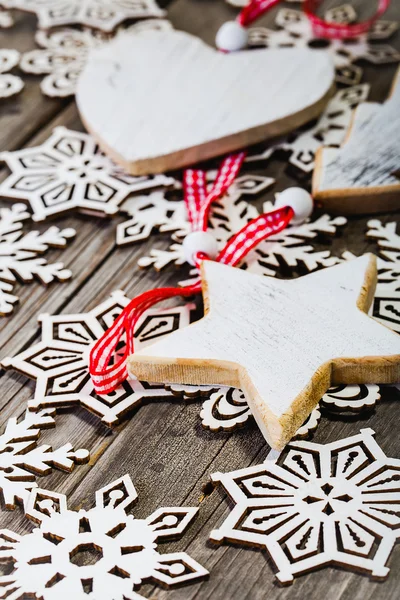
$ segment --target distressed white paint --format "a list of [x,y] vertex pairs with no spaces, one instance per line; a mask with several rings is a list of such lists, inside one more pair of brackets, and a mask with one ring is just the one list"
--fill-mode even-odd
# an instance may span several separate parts
[[395,79],[391,96],[383,105],[375,103],[362,103],[354,113],[353,122],[346,141],[340,149],[326,148],[318,150],[313,182],[313,192],[316,199],[323,202],[326,209],[338,211],[349,214],[358,213],[381,212],[400,208],[400,180],[394,174],[400,167],[400,69]]
[[334,76],[333,64],[326,55],[306,49],[290,49],[245,51],[229,54],[220,53],[188,33],[173,31],[145,31],[134,36],[122,35],[105,47],[94,49],[78,82],[76,99],[83,121],[105,150],[131,174],[148,174],[196,163],[201,160],[229,152],[273,136],[288,132],[320,114],[329,98]]
[[276,567],[278,581],[292,584],[295,576],[326,566],[337,565],[369,573],[375,578],[385,578],[389,572],[386,563],[400,533],[400,520],[399,513],[400,495],[397,483],[400,461],[386,456],[373,437],[374,433],[371,429],[363,429],[360,434],[325,445],[306,442],[292,442],[282,455],[271,451],[264,463],[228,473],[214,473],[211,480],[221,483],[235,504],[233,509],[220,527],[211,532],[210,539],[216,542],[228,541],[267,550]]
[[400,337],[365,314],[373,298],[376,274],[376,259],[372,254],[295,280],[286,281],[260,277],[215,262],[204,261],[202,271],[206,317],[128,358],[128,370],[141,380],[194,384],[217,384],[238,387],[244,391],[253,414],[270,446],[280,449],[292,437],[332,383],[388,383],[400,380]]

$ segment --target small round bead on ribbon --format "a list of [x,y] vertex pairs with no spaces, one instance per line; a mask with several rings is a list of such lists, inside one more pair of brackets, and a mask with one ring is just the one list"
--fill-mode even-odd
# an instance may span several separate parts
[[[216,37],[216,45],[219,50],[226,52],[232,52],[244,49],[247,45],[248,39],[247,27],[257,20],[258,18],[281,2],[281,0],[250,0],[248,4],[242,9],[235,21],[229,21],[223,24],[219,30]],[[391,0],[379,0],[377,9],[373,15],[365,21],[353,24],[338,23],[327,21],[317,15],[317,11],[321,3],[321,0],[303,0],[303,11],[310,21],[315,35],[320,38],[337,39],[348,39],[357,37],[369,31],[375,22],[389,7]]]
[[[222,197],[233,183],[246,156],[243,151],[229,156],[223,161],[214,182],[209,190],[206,181],[206,173],[199,169],[187,169],[184,174],[184,199],[192,231],[184,240],[183,244],[187,262],[199,268],[202,261],[213,260],[234,267],[239,264],[248,253],[262,241],[286,228],[292,221],[301,222],[312,214],[312,199],[309,193],[299,188],[290,188],[278,196],[277,209],[259,216],[248,223],[228,241],[226,245],[219,251],[215,239],[207,232],[209,213],[213,202]],[[125,360],[134,352],[134,328],[141,315],[155,304],[164,300],[179,296],[187,298],[202,291],[201,279],[188,286],[151,289],[131,300],[111,326],[95,344],[90,352],[89,369],[96,394],[108,394],[116,389],[128,376]],[[124,352],[115,353],[122,340],[125,340]]]

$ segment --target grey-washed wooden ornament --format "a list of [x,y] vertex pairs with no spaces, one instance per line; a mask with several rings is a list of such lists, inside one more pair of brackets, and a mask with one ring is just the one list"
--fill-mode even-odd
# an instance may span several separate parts
[[162,172],[196,163],[290,131],[319,115],[331,96],[334,74],[333,66],[328,56],[308,50],[260,50],[224,54],[206,45],[199,39],[186,33],[173,31],[146,31],[134,36],[122,35],[105,47],[93,50],[78,82],[76,98],[81,117],[87,128],[96,138],[103,149],[129,173],[139,175]]
[[270,446],[279,450],[291,439],[332,383],[392,383],[400,380],[400,338],[366,314],[372,302],[376,283],[376,258],[372,254],[295,280],[287,281],[259,277],[212,261],[204,261],[201,268],[206,316],[199,321],[128,357],[128,371],[135,378],[154,382],[223,385],[237,387],[244,391],[254,417]]
[[291,584],[296,576],[327,566],[337,566],[370,574],[373,579],[384,579],[389,573],[387,562],[400,533],[400,495],[398,481],[400,461],[386,456],[375,440],[372,429],[363,429],[359,434],[325,445],[301,441],[291,442],[281,454],[272,451],[261,464],[228,473],[216,473],[212,475],[212,482],[221,484],[234,502],[234,508],[219,528],[211,532],[210,539],[215,542],[237,543],[267,551],[277,570],[276,577],[283,584]]
[[393,83],[391,95],[384,104],[372,103],[362,103],[355,110],[351,127],[344,143],[340,149],[322,148],[317,153],[313,181],[313,197],[329,211],[344,214],[365,214],[400,209],[400,69],[399,69]]

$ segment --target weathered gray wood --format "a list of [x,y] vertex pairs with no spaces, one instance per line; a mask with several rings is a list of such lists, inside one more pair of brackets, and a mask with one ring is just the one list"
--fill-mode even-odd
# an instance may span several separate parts
[[[128,471],[140,495],[135,515],[146,516],[163,504],[200,506],[199,516],[179,543],[159,546],[161,551],[188,549],[192,556],[212,572],[208,582],[168,592],[146,585],[139,590],[145,597],[176,600],[265,600],[304,600],[397,600],[400,577],[400,548],[395,549],[389,563],[391,574],[384,584],[372,583],[367,577],[335,569],[325,569],[298,579],[291,588],[283,588],[275,585],[270,563],[262,552],[232,547],[213,548],[207,541],[210,530],[219,525],[229,512],[229,502],[219,490],[203,489],[213,471],[228,471],[260,462],[268,450],[254,422],[234,434],[208,432],[201,429],[198,403],[185,404],[178,400],[144,405],[112,433],[100,423],[100,419],[79,408],[62,411],[56,418],[56,429],[44,431],[40,441],[58,446],[69,441],[92,451],[91,464],[79,467],[70,476],[57,472],[39,482],[45,487],[69,494],[70,507],[92,507],[95,490]],[[52,251],[50,256],[61,260],[74,271],[74,278],[66,284],[57,284],[45,289],[38,282],[20,289],[21,304],[12,318],[0,319],[0,356],[13,355],[40,338],[36,314],[44,311],[69,313],[86,311],[105,299],[112,290],[121,288],[133,296],[148,288],[178,281],[183,273],[168,270],[160,274],[140,271],[136,263],[137,257],[147,253],[151,243],[116,249],[115,244],[115,228],[120,219],[106,220],[78,215],[54,219],[54,223],[61,227],[73,226],[77,231],[76,240],[64,252]],[[0,149],[9,150],[28,143],[34,145],[44,140],[55,124],[63,124],[73,129],[81,128],[74,107],[43,99],[39,90],[38,79],[33,77],[20,99],[7,101],[0,110]],[[379,443],[389,456],[400,457],[400,443],[395,425],[400,394],[388,388],[373,414],[362,419],[323,418],[315,436],[317,442],[330,441],[353,434],[363,426],[375,429]],[[174,0],[168,13],[175,26],[200,36],[211,44],[218,27],[236,12],[222,0]],[[9,370],[1,373],[0,426],[11,416],[22,414],[34,388],[34,382]],[[353,219],[346,227],[342,236],[332,240],[332,252],[339,256],[345,248],[358,255],[377,246],[365,240],[366,219]],[[19,18],[16,28],[0,34],[4,47],[33,48],[34,17],[25,15]],[[274,177],[279,181],[274,189],[261,197],[258,202],[273,198],[273,193],[295,184],[283,162],[275,161],[249,167],[250,172]],[[381,102],[387,97],[395,67],[365,67],[366,80],[373,82],[371,100]],[[22,533],[33,527],[23,519],[20,508],[12,513],[0,512],[0,525]],[[358,0],[354,4],[365,12],[372,11],[372,1]],[[399,6],[393,1],[387,19],[400,18]],[[159,248],[167,247],[169,236],[160,236]],[[273,13],[262,20],[265,25],[273,23]],[[395,216],[383,216],[383,221],[394,220]],[[337,0],[331,0],[324,5],[337,5]]]

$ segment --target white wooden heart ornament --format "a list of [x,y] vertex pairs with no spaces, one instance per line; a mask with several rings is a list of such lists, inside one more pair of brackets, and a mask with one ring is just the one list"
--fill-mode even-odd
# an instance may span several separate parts
[[330,97],[334,78],[334,69],[329,57],[324,54],[305,49],[264,49],[226,54],[218,52],[187,32],[167,31],[144,31],[140,33],[121,35],[108,44],[93,50],[78,83],[76,98],[83,122],[104,149],[131,174],[138,175],[161,172],[185,166],[241,148],[290,131],[319,115]]

